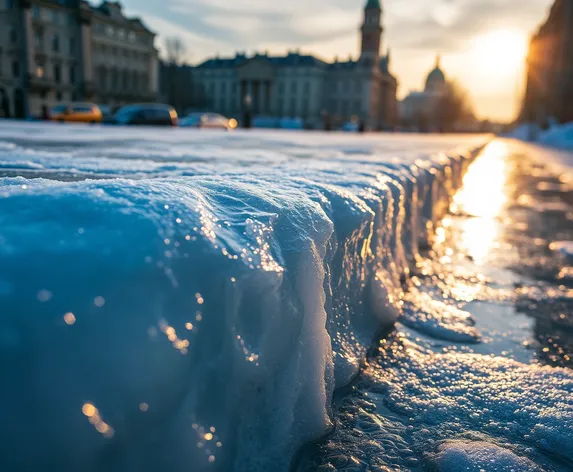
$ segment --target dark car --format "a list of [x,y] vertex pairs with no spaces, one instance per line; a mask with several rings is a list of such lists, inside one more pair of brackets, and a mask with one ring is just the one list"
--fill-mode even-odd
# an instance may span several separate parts
[[102,113],[102,123],[113,123],[115,122],[113,113],[111,107],[110,107],[106,105],[98,105]]
[[114,123],[121,125],[143,125],[166,126],[177,126],[178,122],[178,118],[177,113],[174,108],[168,105],[160,104],[136,104],[125,106],[118,110],[114,116]]

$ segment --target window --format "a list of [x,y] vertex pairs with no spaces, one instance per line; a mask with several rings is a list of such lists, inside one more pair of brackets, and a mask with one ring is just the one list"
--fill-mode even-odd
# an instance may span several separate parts
[[295,117],[297,112],[296,107],[296,99],[294,98],[291,99],[291,104],[290,109],[292,118],[293,117]]
[[106,35],[112,37],[114,34],[114,30],[112,26],[108,25],[107,25],[105,29]]
[[76,105],[72,107],[72,109],[73,111],[79,113],[84,113],[91,112],[93,111],[91,106],[87,105]]
[[76,23],[77,22],[76,17],[73,13],[68,13],[67,17],[68,19],[68,25],[70,26],[74,26]]
[[284,91],[284,83],[282,82],[280,82],[278,86],[278,91],[279,95],[283,95]]
[[61,66],[58,64],[54,64],[53,67],[53,77],[55,82],[57,83],[61,83]]
[[37,48],[41,48],[43,43],[43,36],[41,32],[36,30],[35,32],[34,30],[34,37],[35,47]]
[[291,91],[294,95],[297,91],[297,82],[295,81],[294,80],[291,84]]
[[355,83],[355,90],[356,92],[360,92],[362,87],[361,88],[361,84],[360,80],[357,80]]
[[20,65],[19,61],[13,61],[12,64],[12,74],[14,78],[16,78],[20,76]]
[[50,20],[54,23],[58,23],[58,12],[54,10],[49,10]]
[[10,40],[12,43],[16,43],[18,41],[18,37],[17,32],[14,28],[10,28],[9,36]]
[[55,52],[59,52],[60,47],[59,44],[59,36],[56,34],[55,33],[52,39],[52,51]]
[[123,71],[122,78],[123,85],[123,89],[126,90],[129,88],[129,80],[128,71]]
[[44,74],[44,69],[43,65],[39,64],[38,64],[35,71],[36,77],[41,78],[43,78]]
[[74,38],[70,38],[69,41],[69,53],[70,55],[74,55],[75,51],[75,43]]
[[131,42],[135,42],[136,40],[136,36],[134,32],[129,32],[128,36],[128,40]]
[[304,94],[307,95],[310,93],[310,82],[306,81],[308,82],[305,82],[304,87]]
[[13,7],[13,2],[14,4],[13,0],[5,0],[5,8],[8,9],[12,9]]
[[74,85],[76,77],[75,76],[75,66],[71,65],[69,68],[69,83]]
[[62,92],[58,91],[56,94],[56,99],[59,103],[63,99]]
[[124,40],[125,38],[125,31],[123,29],[119,29],[117,32],[117,36],[119,40]]
[[220,85],[220,94],[224,96],[227,92],[227,84],[224,82],[223,81]]
[[35,20],[39,20],[41,16],[41,11],[38,5],[33,5],[32,10],[32,18]]

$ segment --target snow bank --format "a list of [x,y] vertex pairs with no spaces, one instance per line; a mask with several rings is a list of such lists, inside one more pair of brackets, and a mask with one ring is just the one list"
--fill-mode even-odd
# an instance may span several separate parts
[[[352,379],[377,330],[393,323],[401,312],[402,282],[433,225],[444,212],[467,166],[486,137],[419,138],[286,133],[206,133],[177,130],[158,131],[89,127],[71,127],[37,124],[22,129],[10,124],[0,127],[0,171],[42,178],[0,178],[0,367],[2,378],[0,470],[27,470],[37,467],[69,471],[288,470],[290,459],[300,445],[322,435],[331,426],[328,414],[332,392]],[[455,147],[467,150],[438,154]]]
[[543,130],[535,124],[528,123],[519,126],[510,133],[510,137],[524,141],[535,142],[547,146],[568,150],[573,150],[573,123],[559,124],[552,124],[547,130]]

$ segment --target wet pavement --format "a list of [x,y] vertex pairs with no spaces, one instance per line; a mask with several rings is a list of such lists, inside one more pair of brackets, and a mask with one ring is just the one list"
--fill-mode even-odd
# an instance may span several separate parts
[[573,470],[573,306],[573,182],[572,177],[538,155],[537,148],[498,139],[490,144],[469,170],[451,208],[451,213],[437,230],[431,249],[419,259],[403,303],[402,322],[374,346],[359,378],[350,387],[337,394],[333,413],[338,426],[330,436],[301,450],[296,471],[467,470],[484,471]]

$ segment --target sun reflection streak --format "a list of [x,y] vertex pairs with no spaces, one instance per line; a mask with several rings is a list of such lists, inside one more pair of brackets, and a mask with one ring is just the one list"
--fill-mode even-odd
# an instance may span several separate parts
[[507,145],[500,141],[494,141],[487,146],[480,157],[470,167],[464,179],[461,191],[456,194],[452,206],[452,211],[474,217],[465,221],[462,226],[462,245],[477,264],[483,264],[499,236],[499,224],[497,220],[508,198],[505,192],[507,180],[507,170],[504,158],[508,152]]

